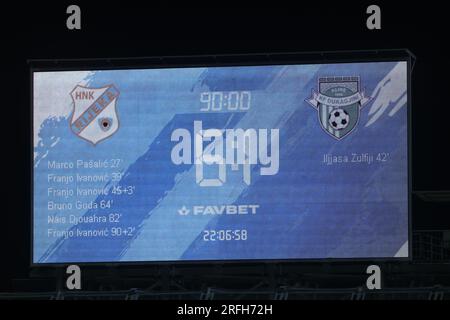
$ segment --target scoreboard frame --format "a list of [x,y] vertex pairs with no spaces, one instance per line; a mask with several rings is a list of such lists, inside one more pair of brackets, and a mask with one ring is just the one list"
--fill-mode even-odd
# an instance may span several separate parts
[[[111,267],[118,266],[173,265],[181,266],[215,264],[223,265],[234,264],[256,265],[262,263],[317,263],[362,262],[379,262],[412,261],[412,169],[412,143],[411,139],[412,105],[411,79],[416,57],[410,50],[404,49],[364,50],[266,53],[193,55],[179,56],[123,57],[76,59],[28,59],[28,63],[30,75],[30,142],[30,163],[30,234],[30,241],[29,264],[30,268],[59,267],[74,264],[81,266],[100,266]],[[292,65],[362,63],[379,62],[402,62],[407,62],[407,170],[408,176],[407,180],[408,226],[408,257],[383,257],[369,258],[365,257],[339,258],[311,258],[289,259],[248,259],[224,260],[140,261],[81,262],[35,263],[33,259],[34,249],[34,165],[33,161],[34,147],[34,98],[33,73],[38,72],[70,71],[122,70],[143,69],[214,67]]]

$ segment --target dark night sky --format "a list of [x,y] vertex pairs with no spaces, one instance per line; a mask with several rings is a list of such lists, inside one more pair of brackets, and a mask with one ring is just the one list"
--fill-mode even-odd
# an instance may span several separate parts
[[[395,0],[395,5],[376,1],[382,7],[382,30],[370,31],[365,28],[366,15],[365,10],[369,2],[356,4],[335,0],[331,6],[315,0],[316,5],[276,8],[252,6],[244,7],[229,3],[220,7],[154,7],[144,6],[151,1],[78,3],[82,10],[82,31],[70,31],[65,28],[67,2],[58,1],[50,5],[39,1],[34,4],[24,2],[8,7],[2,4],[0,25],[2,60],[1,78],[2,84],[2,109],[8,113],[3,115],[2,133],[3,137],[3,186],[2,199],[7,208],[0,213],[7,218],[2,227],[0,247],[2,254],[1,262],[0,291],[9,289],[10,278],[27,277],[29,258],[30,177],[31,155],[29,66],[26,59],[130,57],[165,55],[218,54],[237,53],[404,48],[410,49],[418,58],[412,77],[412,130],[413,190],[450,190],[448,151],[450,134],[450,105],[446,100],[449,84],[448,34],[444,31],[444,7],[410,1],[402,4]],[[413,210],[413,228],[441,227],[448,218],[448,207],[426,205],[415,200]]]

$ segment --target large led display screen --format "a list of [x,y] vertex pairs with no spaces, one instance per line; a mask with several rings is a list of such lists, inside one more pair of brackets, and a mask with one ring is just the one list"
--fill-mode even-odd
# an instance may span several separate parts
[[100,262],[131,262],[377,258],[408,258],[409,211],[408,152],[408,61],[377,62],[136,69],[77,71],[33,71],[33,80],[33,258],[33,264]]

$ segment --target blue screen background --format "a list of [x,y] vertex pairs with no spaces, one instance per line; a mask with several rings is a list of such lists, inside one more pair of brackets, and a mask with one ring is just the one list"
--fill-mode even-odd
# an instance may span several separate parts
[[[117,114],[121,126],[114,135],[94,146],[76,136],[70,129],[70,114],[48,114],[36,129],[39,140],[35,145],[34,173],[33,262],[38,263],[263,259],[360,258],[394,257],[408,241],[407,101],[399,106],[399,92],[406,84],[406,62],[379,62],[375,63],[164,69],[94,71],[84,80],[89,87],[96,88],[113,83],[121,93],[117,101]],[[260,165],[251,166],[251,185],[243,183],[242,170],[227,170],[227,181],[222,187],[202,188],[195,182],[195,165],[173,165],[170,155],[172,147],[171,134],[177,127],[192,130],[194,121],[202,120],[204,129],[213,128],[278,128],[280,132],[280,165],[277,175],[260,176]],[[102,195],[81,198],[82,202],[113,200],[111,209],[53,211],[51,215],[85,217],[121,213],[120,222],[95,222],[76,225],[66,224],[48,224],[48,198],[47,189],[55,184],[48,181],[48,161],[68,161],[106,159],[122,159],[118,170],[123,174],[120,182],[84,183],[83,187],[108,189],[115,185],[136,187],[132,195]],[[353,132],[341,140],[334,139],[323,130],[319,122],[317,110],[306,102],[313,90],[318,90],[318,78],[324,76],[360,76],[362,88],[371,99],[361,110],[359,122]],[[200,93],[213,91],[251,91],[251,109],[244,112],[201,112]],[[233,205],[258,204],[259,208],[255,215],[179,215],[178,210],[183,207]],[[133,230],[132,235],[100,237],[48,237],[48,227],[64,231],[76,228],[86,230],[116,227]],[[353,153],[389,154],[388,161],[368,165],[351,163],[327,165],[322,163],[324,154],[349,155]],[[245,241],[204,241],[204,230],[239,230],[246,229],[248,236]],[[110,173],[111,169],[78,169],[65,169],[65,175]],[[56,73],[42,73],[40,77],[51,84]],[[63,200],[74,204],[81,197],[75,195]],[[405,74],[404,78],[392,73],[395,68]],[[47,104],[55,103],[49,95]],[[76,181],[67,187],[77,188]],[[380,106],[374,111],[373,106],[376,102]],[[73,87],[79,82],[74,76]],[[35,107],[34,114],[42,112]],[[69,97],[70,92],[60,92]]]

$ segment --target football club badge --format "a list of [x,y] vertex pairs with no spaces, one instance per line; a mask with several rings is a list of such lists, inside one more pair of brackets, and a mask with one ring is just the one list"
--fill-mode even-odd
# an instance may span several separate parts
[[70,122],[71,130],[79,137],[95,145],[101,141],[113,135],[119,129],[119,122],[116,107],[116,102],[120,93],[114,85],[110,85],[99,88],[90,88],[78,85],[71,92],[73,103],[73,110]]
[[351,133],[355,128],[359,120],[360,114],[360,110],[370,99],[370,97],[366,97],[360,87],[360,77],[320,77],[318,80],[318,92],[312,91],[312,95],[310,99],[304,100],[317,109],[320,124],[326,133],[338,140],[342,139]]

